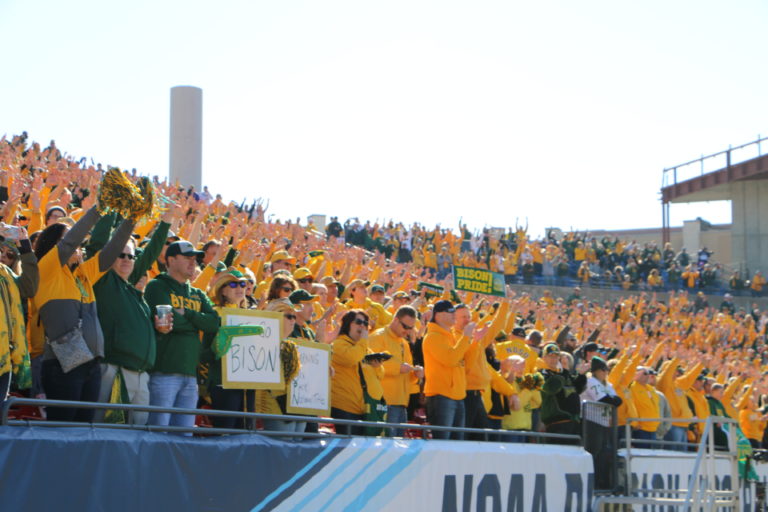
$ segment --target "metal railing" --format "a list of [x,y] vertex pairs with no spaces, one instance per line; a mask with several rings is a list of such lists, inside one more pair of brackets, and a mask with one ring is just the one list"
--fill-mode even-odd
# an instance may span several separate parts
[[302,432],[284,432],[257,429],[254,421],[250,428],[224,428],[195,426],[189,427],[165,425],[143,425],[100,422],[70,422],[39,420],[18,420],[8,418],[11,407],[20,406],[76,408],[81,409],[131,411],[194,415],[235,418],[245,420],[266,420],[295,421],[341,426],[381,428],[383,433],[388,429],[419,430],[423,435],[425,431],[481,435],[485,441],[515,442],[503,440],[522,437],[543,440],[569,441],[574,444],[581,445],[581,438],[577,435],[544,433],[536,432],[439,426],[426,424],[407,423],[401,424],[297,415],[277,415],[257,413],[208,409],[194,409],[126,404],[118,404],[37,399],[10,397],[2,406],[0,417],[0,426],[86,427],[144,431],[215,435],[232,434],[252,434],[256,433],[269,436],[295,438],[326,438],[330,435],[345,437],[355,437],[351,434]]
[[[625,476],[627,484],[627,496],[600,496],[594,501],[593,511],[600,512],[605,505],[682,506],[687,510],[698,510],[703,507],[710,511],[720,508],[729,508],[739,511],[739,478],[736,428],[738,424],[734,419],[723,417],[709,417],[704,419],[694,418],[627,418],[625,427]],[[633,489],[632,484],[632,459],[645,455],[632,453],[633,444],[643,444],[661,446],[674,445],[678,447],[697,447],[688,489]],[[632,439],[630,425],[634,422],[693,423],[705,425],[700,442],[696,444],[665,441],[660,440]],[[731,489],[723,490],[716,490],[715,463],[717,458],[727,458],[730,466]],[[731,433],[728,437],[728,450],[716,450],[714,431],[716,424],[731,424]],[[694,453],[685,451],[668,451],[664,455],[668,457],[690,458]],[[645,495],[652,494],[670,495],[672,497],[650,497]]]
[[[739,163],[754,158],[762,156],[762,152],[761,143],[768,140],[768,137],[762,137],[758,135],[757,140],[733,147],[708,155],[703,155],[696,159],[663,169],[662,188],[675,185],[680,181],[684,181],[692,178],[696,176],[700,176],[712,171],[730,167],[735,163]],[[752,146],[756,144],[757,154],[755,157],[751,157],[735,159],[733,153]],[[707,169],[705,165],[711,161],[715,161],[723,156],[725,161],[721,164],[714,163],[715,168]],[[697,163],[699,166],[698,172],[689,170]],[[679,171],[682,171],[682,176],[679,176]]]

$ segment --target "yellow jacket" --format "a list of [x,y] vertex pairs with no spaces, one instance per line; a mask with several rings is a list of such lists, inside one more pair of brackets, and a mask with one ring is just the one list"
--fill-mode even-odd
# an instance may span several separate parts
[[[629,387],[638,417],[645,418],[660,418],[659,399],[655,389],[652,386],[635,381]],[[646,421],[648,422],[636,422],[635,427],[646,432],[655,432],[658,428],[660,422]]]
[[21,365],[27,352],[27,343],[24,322],[24,315],[20,296],[12,271],[6,266],[0,263],[0,292],[5,305],[4,314],[0,314],[0,354],[0,375],[12,371],[13,367]]
[[[686,373],[682,376],[675,379],[674,376],[679,363],[679,358],[674,358],[666,368],[663,368],[657,379],[657,389],[664,393],[670,405],[671,414],[673,418],[693,418],[693,413],[688,404],[686,394],[703,368],[703,364],[699,362]],[[688,428],[688,422],[677,422],[672,425]]]
[[[710,416],[711,410],[710,412],[709,404],[703,391],[699,391],[691,388],[687,393],[688,396],[694,404],[694,412],[696,417],[700,419],[705,419]],[[697,423],[696,427],[700,435],[704,433],[705,423]]]
[[379,380],[381,372],[367,364],[362,363],[364,356],[370,352],[366,338],[355,342],[345,334],[335,339],[332,344],[332,365],[334,372],[331,383],[331,406],[353,414],[363,414],[363,394],[359,374],[358,367],[362,367],[363,373],[369,394],[376,399],[380,399],[383,395],[383,389]]
[[427,327],[427,333],[423,341],[423,351],[425,371],[425,384],[424,391],[426,396],[441,395],[454,400],[463,400],[466,395],[466,379],[464,365],[464,356],[469,346],[469,341],[467,337],[463,336],[457,341],[452,332],[441,327],[434,322],[430,322]]
[[738,419],[741,430],[748,439],[752,439],[761,442],[763,437],[763,433],[767,423],[761,419],[761,415],[750,407],[745,407],[739,411]]
[[[491,380],[491,375],[484,350],[492,343],[494,338],[503,327],[506,320],[509,304],[508,302],[503,302],[497,311],[494,318],[483,339],[475,343],[471,343],[464,357],[466,376],[466,385],[468,390],[485,390],[488,386]],[[463,336],[463,333],[459,333],[454,332],[455,337]]]
[[368,341],[369,348],[374,352],[389,352],[393,357],[382,364],[384,375],[382,381],[384,396],[388,405],[407,406],[412,382],[417,380],[413,372],[401,373],[401,364],[406,363],[412,365],[413,361],[409,344],[406,340],[395,335],[389,326],[378,330],[371,334]]

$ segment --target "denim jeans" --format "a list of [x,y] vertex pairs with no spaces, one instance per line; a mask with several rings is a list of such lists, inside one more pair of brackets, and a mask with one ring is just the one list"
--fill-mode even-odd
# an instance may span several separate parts
[[[47,398],[53,400],[63,400],[93,402],[98,402],[101,379],[100,365],[95,359],[74,368],[67,373],[64,373],[58,360],[54,359],[43,360],[41,374],[43,387]],[[93,422],[95,409],[83,409],[46,407],[48,421]]]
[[687,443],[687,430],[683,427],[672,425],[670,429],[665,436],[664,440],[681,444],[676,445],[665,445],[664,449],[679,451],[686,451],[687,449],[686,445],[682,443]]
[[[427,417],[430,424],[435,426],[464,427],[465,423],[464,400],[454,400],[441,395],[427,397]],[[434,439],[448,439],[463,440],[463,433],[459,432],[432,431],[432,435]]]
[[[639,429],[632,429],[632,438],[635,440],[656,440],[655,432],[650,432]],[[632,443],[636,448],[647,449],[656,449],[659,445],[648,443]]]
[[[363,427],[347,425],[335,425],[335,430],[337,434],[359,436],[365,436],[365,430]],[[335,419],[352,420],[363,420],[363,415],[351,413],[337,408],[331,407],[331,417]]]
[[[155,373],[150,376],[149,386],[150,398],[150,405],[155,406],[185,408],[195,408],[198,400],[198,390],[196,377],[176,374],[169,374]],[[149,414],[148,425],[193,427],[195,423],[195,414],[177,414],[153,412]]]
[[[407,423],[407,410],[405,406],[389,405],[387,408],[387,423]],[[404,428],[387,428],[387,435],[390,437],[403,437],[405,430]]]
[[[263,419],[263,426],[265,431],[282,432],[292,432],[301,433],[305,432],[307,422],[303,421],[287,421],[272,419]],[[302,436],[297,437],[283,436],[278,437],[276,436],[273,438],[286,441],[300,441],[304,438]]]
[[[465,426],[469,428],[474,428],[483,429],[488,428],[488,419],[483,400],[479,391],[475,390],[467,390],[467,394],[464,399],[465,421]],[[471,440],[486,440],[485,434],[469,433],[466,437]]]

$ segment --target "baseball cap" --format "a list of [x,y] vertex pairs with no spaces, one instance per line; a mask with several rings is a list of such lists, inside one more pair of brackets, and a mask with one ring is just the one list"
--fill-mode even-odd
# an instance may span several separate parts
[[511,332],[512,335],[517,337],[524,338],[526,337],[526,333],[525,328],[521,327],[514,327]]
[[543,357],[544,356],[552,354],[559,354],[560,350],[557,344],[553,343],[548,343],[544,348],[542,352]]
[[409,296],[407,292],[403,291],[398,291],[393,294],[392,298],[395,299],[409,299]]
[[166,250],[166,257],[171,257],[180,255],[185,256],[200,256],[204,254],[204,252],[195,250],[195,248],[189,241],[182,240],[171,243]]
[[290,294],[289,298],[290,302],[294,304],[298,304],[304,302],[309,302],[314,300],[318,298],[318,295],[313,295],[303,289],[297,289]]
[[293,263],[297,260],[289,254],[287,250],[281,250],[274,252],[270,259],[270,263],[274,263],[278,261],[288,260]]
[[433,310],[433,314],[443,313],[441,312],[455,313],[455,309],[453,305],[450,301],[446,300],[440,300],[434,304]]
[[608,370],[608,366],[604,360],[598,356],[594,356],[590,362],[590,372],[594,372],[598,370]]
[[599,346],[597,343],[593,342],[588,342],[583,346],[583,350],[585,353],[588,352],[594,352],[599,350]]
[[297,280],[304,279],[308,277],[313,277],[311,272],[308,268],[304,267],[303,267],[296,269],[293,273],[293,278]]
[[386,291],[384,287],[380,285],[376,284],[377,285],[373,285],[370,290],[372,292],[370,293],[378,292],[382,292],[382,293]]

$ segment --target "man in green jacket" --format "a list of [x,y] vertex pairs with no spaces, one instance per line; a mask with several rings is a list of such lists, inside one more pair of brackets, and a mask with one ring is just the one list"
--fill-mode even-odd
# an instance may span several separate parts
[[[137,405],[150,405],[148,370],[155,364],[156,346],[155,329],[167,332],[172,327],[160,325],[152,313],[141,292],[134,287],[153,265],[164,246],[171,223],[178,210],[172,207],[164,216],[144,250],[137,250],[133,240],[129,241],[109,271],[94,285],[99,319],[104,335],[104,358],[101,363],[101,383],[99,402],[108,403],[113,397],[113,386],[118,403],[129,403]],[[110,214],[101,218],[94,228],[87,250],[96,253],[108,240],[116,215]],[[148,412],[132,411],[128,415],[128,423],[143,425],[147,422]],[[103,421],[106,410],[98,410],[95,415],[95,422]]]
[[[197,251],[190,242],[182,240],[170,244],[166,250],[167,272],[160,274],[146,286],[145,297],[155,316],[159,305],[170,305],[173,309],[172,329],[167,333],[158,332],[156,361],[149,381],[150,404],[163,407],[196,408],[198,397],[198,389],[196,375],[202,347],[200,333],[216,333],[221,322],[209,299],[203,291],[192,286],[189,281],[195,273],[197,255],[202,255],[202,251]],[[193,427],[195,419],[194,415],[159,413],[152,412],[148,424]]]

